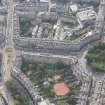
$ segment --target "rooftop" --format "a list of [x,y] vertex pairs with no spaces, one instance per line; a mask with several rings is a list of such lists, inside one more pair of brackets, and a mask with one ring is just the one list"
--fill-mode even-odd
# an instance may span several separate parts
[[96,13],[93,8],[89,8],[89,9],[84,10],[77,13],[77,15],[81,21],[90,20],[97,18],[96,17]]

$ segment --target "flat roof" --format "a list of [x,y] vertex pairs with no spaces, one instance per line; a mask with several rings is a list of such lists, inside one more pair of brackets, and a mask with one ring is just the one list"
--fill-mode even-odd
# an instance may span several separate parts
[[48,2],[48,0],[40,0],[40,2]]
[[77,15],[81,21],[93,19],[97,18],[96,17],[96,11],[95,13],[94,9],[86,9],[88,10],[84,10],[77,13]]

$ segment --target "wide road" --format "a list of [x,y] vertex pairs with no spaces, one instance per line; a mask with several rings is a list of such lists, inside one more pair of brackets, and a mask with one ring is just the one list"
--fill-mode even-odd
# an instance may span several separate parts
[[1,85],[0,88],[1,86],[1,91],[3,95],[7,100],[9,105],[14,105],[14,104],[13,100],[11,96],[7,91],[5,86],[5,82],[9,80],[10,78],[11,80],[11,70],[13,66],[13,62],[15,58],[14,50],[13,37],[13,24],[14,10],[14,4],[13,0],[7,0],[8,3],[7,4],[8,8],[7,21],[6,37],[6,44],[3,50],[2,51],[3,58],[2,69],[3,80]]

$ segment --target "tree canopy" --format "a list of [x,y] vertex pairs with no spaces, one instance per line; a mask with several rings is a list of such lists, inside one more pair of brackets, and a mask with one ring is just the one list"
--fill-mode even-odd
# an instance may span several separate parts
[[105,43],[98,43],[98,44],[91,48],[90,48],[86,57],[89,65],[90,65],[91,68],[92,66],[92,69],[100,71],[105,71]]

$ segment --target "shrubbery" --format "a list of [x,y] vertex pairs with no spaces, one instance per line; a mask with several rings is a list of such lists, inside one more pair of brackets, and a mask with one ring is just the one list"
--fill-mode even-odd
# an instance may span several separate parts
[[19,18],[20,26],[20,36],[23,37],[31,37],[32,35],[31,30],[32,24],[31,23],[31,19],[30,19],[26,17],[22,18],[23,17]]
[[[40,95],[44,97],[45,98],[49,98],[53,100],[55,97],[55,95],[53,89],[54,84],[55,84],[53,80],[53,76],[57,74],[61,76],[61,81],[65,81],[70,88],[70,92],[67,96],[69,97],[66,100],[68,101],[64,102],[66,101],[64,100],[59,100],[59,103],[56,99],[56,105],[68,105],[70,102],[70,105],[75,105],[74,103],[76,102],[75,98],[75,94],[77,94],[79,87],[76,83],[77,81],[76,77],[73,74],[71,69],[70,71],[70,66],[59,62],[55,64],[38,63],[35,63],[31,64],[26,62],[23,62],[21,69],[30,79],[34,84],[36,86],[38,86],[38,88]],[[44,83],[47,83],[45,86]]]
[[29,105],[29,101],[26,96],[26,94],[24,94],[24,92],[18,87],[20,86],[16,86],[18,85],[14,82],[16,81],[10,80],[8,81],[7,81],[5,85],[6,85],[7,89],[11,94],[14,100],[14,104],[17,105]]
[[105,71],[105,43],[98,43],[98,44],[91,48],[90,48],[86,57],[89,65],[95,70],[101,71]]

